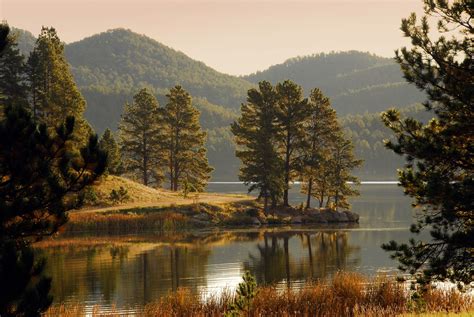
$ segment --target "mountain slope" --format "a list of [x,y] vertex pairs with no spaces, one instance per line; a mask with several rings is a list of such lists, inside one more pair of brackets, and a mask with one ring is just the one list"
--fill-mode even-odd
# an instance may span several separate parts
[[351,114],[361,114],[367,112],[379,112],[393,106],[399,107],[422,101],[425,97],[416,88],[409,86],[403,78],[399,67],[392,59],[380,57],[372,54],[355,51],[325,54],[320,54],[290,59],[281,64],[272,66],[266,70],[242,77],[242,78],[254,83],[265,80],[275,83],[289,78],[301,85],[307,94],[312,89],[317,87],[330,97],[334,107],[340,115]]
[[246,90],[252,86],[246,81],[240,78],[220,73],[200,62],[194,60],[182,53],[172,49],[146,36],[137,34],[125,29],[114,29],[84,39],[66,46],[66,56],[71,65],[77,82],[80,87],[103,89],[107,91],[134,91],[138,87],[146,85],[154,88],[157,93],[163,93],[173,86],[180,84],[194,96],[205,97],[212,103],[224,105],[236,109],[244,99]]

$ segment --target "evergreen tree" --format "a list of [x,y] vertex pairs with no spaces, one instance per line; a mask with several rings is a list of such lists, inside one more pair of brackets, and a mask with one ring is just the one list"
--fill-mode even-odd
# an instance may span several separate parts
[[238,146],[236,154],[242,163],[240,170],[239,179],[249,186],[249,192],[255,190],[259,190],[259,196],[264,198],[264,211],[268,212],[268,199],[271,198],[273,207],[275,206],[283,191],[283,187],[284,183],[281,171],[283,170],[283,162],[278,154],[276,145],[276,135],[277,131],[276,120],[276,111],[277,95],[275,90],[269,82],[263,81],[259,83],[259,89],[250,89],[248,92],[247,103],[241,105],[241,115],[239,119],[232,124],[231,130],[235,137],[235,141]]
[[309,106],[309,116],[304,124],[304,145],[302,149],[302,161],[303,165],[300,174],[303,181],[302,191],[307,194],[306,208],[310,208],[311,202],[311,198],[313,195],[318,198],[321,207],[325,197],[329,191],[328,178],[329,171],[328,168],[330,150],[334,143],[334,136],[340,129],[337,119],[336,112],[331,107],[329,100],[318,88],[311,90]]
[[5,39],[6,44],[0,56],[0,105],[4,106],[13,105],[23,105],[27,102],[25,70],[26,71],[23,55],[21,55],[17,46],[16,39],[9,35],[7,40]]
[[117,175],[121,173],[121,159],[119,147],[111,130],[107,128],[104,132],[99,142],[99,146],[102,151],[106,152],[108,156],[107,161],[107,165],[106,172],[113,175]]
[[30,92],[32,103],[32,111],[36,119],[51,127],[71,116],[75,118],[77,127],[76,136],[84,143],[92,131],[83,117],[86,106],[85,101],[78,89],[75,83],[68,64],[64,55],[64,45],[60,40],[54,28],[43,27],[37,40],[35,46],[28,59],[28,77],[30,85]]
[[333,144],[332,142],[331,154],[329,164],[330,194],[336,210],[340,207],[343,208],[348,208],[349,206],[347,199],[348,196],[358,195],[360,193],[355,189],[354,189],[346,182],[351,182],[355,184],[359,183],[358,178],[352,175],[351,171],[362,164],[362,161],[355,158],[353,152],[353,146],[351,140],[347,139],[342,132],[337,132]]
[[132,104],[126,104],[121,118],[121,122],[119,128],[120,136],[121,150],[124,160],[124,167],[126,171],[141,177],[143,184],[147,185],[160,183],[162,179],[160,168],[163,161],[163,156],[160,147],[160,142],[163,137],[161,127],[161,122],[158,102],[155,96],[147,89],[143,88],[134,96]]
[[[319,208],[321,208],[328,205],[331,193],[332,175],[332,171],[331,160],[332,160],[330,148],[325,148],[320,154],[317,165],[312,167],[311,175],[313,180],[312,185],[311,195],[316,198],[319,204]],[[306,187],[307,185],[303,183],[303,190],[307,191]],[[326,198],[326,204],[324,203]]]
[[67,145],[74,131],[74,118],[70,117],[64,125],[58,127],[55,134],[51,135],[45,125],[37,126],[25,108],[6,106],[5,117],[0,123],[0,285],[9,287],[0,287],[0,316],[39,316],[51,303],[49,292],[51,280],[42,276],[45,261],[36,259],[31,249],[30,244],[56,232],[60,226],[66,222],[67,218],[66,212],[71,209],[80,207],[83,189],[94,181],[104,170],[106,163],[106,155],[98,149],[97,138],[92,136],[87,146],[78,151],[71,151]]
[[294,178],[301,165],[301,160],[300,151],[304,143],[304,124],[309,115],[309,108],[307,99],[303,98],[303,92],[301,87],[291,81],[287,80],[282,83],[277,83],[276,88],[277,102],[276,113],[278,130],[278,138],[279,150],[283,158],[284,164],[283,174],[284,176],[283,205],[289,206],[288,198],[289,184]]
[[191,96],[180,86],[174,86],[167,95],[168,101],[162,112],[163,122],[163,135],[161,145],[167,159],[168,170],[167,172],[171,190],[176,191],[185,185],[187,190],[191,189],[194,191],[203,191],[210,177],[212,170],[208,163],[205,146],[206,133],[201,130],[199,119],[199,112],[192,104]]
[[[390,110],[383,114],[384,123],[395,133],[396,141],[386,143],[387,147],[396,153],[404,156],[407,162],[405,167],[399,171],[399,180],[406,193],[415,199],[415,205],[423,207],[420,216],[410,230],[416,234],[429,229],[431,240],[411,239],[408,244],[399,244],[394,241],[384,245],[384,249],[393,252],[393,257],[399,260],[401,269],[416,275],[421,282],[428,282],[432,280],[449,280],[468,284],[473,281],[474,271],[474,214],[473,210],[474,184],[473,174],[474,162],[474,59],[474,47],[472,38],[474,31],[472,20],[474,9],[473,2],[468,0],[449,1],[441,0],[424,0],[425,15],[420,24],[413,12],[409,18],[402,21],[402,30],[405,36],[411,38],[412,49],[403,48],[397,52],[396,58],[408,82],[415,84],[419,89],[426,92],[428,99],[424,104],[427,110],[433,112],[435,116],[429,123],[424,124],[412,118],[402,119],[396,110]],[[439,35],[432,39],[428,18],[436,19]]]

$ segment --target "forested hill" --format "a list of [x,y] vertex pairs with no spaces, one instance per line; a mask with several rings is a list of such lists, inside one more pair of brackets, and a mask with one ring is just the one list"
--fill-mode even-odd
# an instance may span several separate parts
[[359,114],[382,111],[390,107],[400,107],[422,101],[424,96],[414,87],[407,84],[402,75],[399,65],[395,63],[393,59],[385,58],[368,53],[356,51],[343,52],[326,54],[320,54],[302,57],[291,58],[281,64],[272,66],[266,70],[249,75],[242,78],[254,83],[265,80],[275,83],[286,79],[290,79],[298,83],[308,92],[315,87],[320,88],[326,95],[330,97],[333,105],[339,115],[352,114]]
[[156,89],[158,93],[163,92],[175,85],[180,84],[194,96],[206,97],[210,102],[236,108],[245,99],[245,92],[251,85],[246,81],[233,76],[220,73],[200,62],[194,60],[182,53],[166,46],[146,36],[123,29],[114,29],[84,39],[66,46],[66,55],[73,68],[77,83],[81,87],[87,87],[107,91],[124,91],[134,90],[143,85],[147,85]]

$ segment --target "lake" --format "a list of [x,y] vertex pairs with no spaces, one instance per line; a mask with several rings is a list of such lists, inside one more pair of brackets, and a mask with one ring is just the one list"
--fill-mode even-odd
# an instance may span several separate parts
[[[395,185],[370,184],[360,186],[361,196],[351,200],[352,210],[360,214],[359,225],[305,227],[300,226],[245,229],[198,230],[168,234],[146,233],[139,235],[107,236],[94,236],[90,235],[59,237],[65,241],[58,246],[41,248],[36,251],[47,258],[47,272],[53,279],[52,292],[55,302],[81,302],[90,307],[99,306],[104,310],[114,305],[120,310],[134,309],[152,301],[179,287],[186,287],[204,296],[220,293],[224,288],[233,289],[241,280],[242,273],[248,270],[254,274],[260,284],[274,283],[281,287],[299,287],[309,280],[329,277],[339,270],[354,271],[369,275],[381,273],[396,274],[396,263],[380,248],[381,244],[390,240],[407,240],[409,236],[408,228],[412,221],[413,214],[409,198],[404,196],[401,189]],[[245,187],[240,184],[210,184],[209,191],[220,192],[245,193]],[[296,184],[291,192],[292,204],[300,204],[304,199]]]

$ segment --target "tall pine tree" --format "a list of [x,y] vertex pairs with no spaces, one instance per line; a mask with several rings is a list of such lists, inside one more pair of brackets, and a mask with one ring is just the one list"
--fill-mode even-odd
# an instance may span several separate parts
[[359,195],[359,192],[351,186],[348,182],[355,184],[359,184],[359,179],[351,174],[352,170],[362,164],[362,160],[355,159],[353,152],[353,145],[351,141],[345,137],[342,131],[340,131],[335,133],[331,149],[330,159],[328,162],[329,166],[328,170],[330,187],[329,192],[336,211],[339,207],[344,208],[350,207],[346,199],[350,196]]
[[26,78],[26,68],[23,56],[21,55],[17,46],[16,39],[12,35],[8,35],[8,37],[5,41],[5,46],[0,58],[0,105],[4,106],[15,105],[25,105],[27,101]]
[[167,160],[167,173],[171,190],[176,191],[180,189],[195,191],[203,191],[210,177],[212,170],[208,163],[205,145],[206,137],[206,133],[202,131],[199,121],[199,112],[192,104],[191,96],[180,86],[174,86],[167,95],[168,102],[162,110],[163,128],[163,136],[161,140],[161,146]]
[[290,186],[290,182],[297,176],[297,172],[301,165],[301,152],[304,142],[304,132],[305,134],[304,124],[310,113],[307,99],[303,98],[303,92],[301,87],[291,81],[288,80],[276,85],[277,105],[276,112],[278,131],[278,138],[279,150],[284,162],[283,177],[284,177],[283,206],[289,206],[288,194]]
[[125,171],[139,177],[145,185],[156,184],[160,184],[162,180],[161,166],[164,158],[160,148],[163,135],[158,101],[154,95],[147,89],[143,87],[133,98],[133,103],[125,105],[124,112],[121,117],[121,121],[119,127],[121,150],[124,160],[124,165]]
[[310,114],[304,124],[304,145],[302,149],[302,160],[301,177],[303,181],[302,191],[307,194],[306,204],[306,208],[310,208],[311,204],[311,197],[314,196],[318,198],[321,208],[325,196],[327,195],[329,188],[328,180],[330,171],[328,167],[330,154],[335,140],[335,134],[341,129],[338,123],[335,110],[331,108],[330,101],[319,89],[316,88],[311,91],[309,104]]
[[[424,104],[427,110],[433,112],[434,117],[427,125],[412,118],[402,119],[396,110],[390,110],[383,114],[384,123],[395,133],[396,141],[386,143],[387,147],[396,153],[404,156],[407,162],[405,167],[399,171],[399,180],[406,193],[415,199],[415,204],[423,208],[416,224],[412,226],[411,231],[416,234],[426,231],[430,231],[431,239],[427,241],[423,239],[411,239],[409,243],[400,244],[394,241],[382,246],[387,250],[393,252],[393,257],[399,260],[401,269],[412,273],[422,282],[447,279],[456,282],[472,283],[474,274],[474,177],[474,46],[473,42],[474,28],[472,21],[474,5],[470,0],[447,1],[443,0],[424,0],[425,16],[419,21],[413,12],[408,19],[403,19],[401,28],[405,36],[411,39],[412,49],[403,48],[397,52],[396,59],[400,65],[406,80],[427,93],[428,99]],[[429,19],[437,20],[437,35],[431,35]]]
[[274,208],[280,198],[284,187],[284,180],[282,176],[283,162],[278,153],[276,143],[277,139],[276,112],[277,94],[275,90],[269,82],[263,81],[259,83],[259,89],[250,89],[248,92],[247,103],[241,105],[241,115],[239,119],[233,123],[231,128],[234,135],[237,146],[236,156],[243,162],[240,170],[239,179],[249,186],[249,192],[255,190],[259,190],[259,196],[264,199],[264,209],[267,214],[268,210],[269,197]]
[[80,139],[83,144],[91,133],[91,129],[85,120],[83,116],[86,106],[85,101],[78,89],[75,83],[68,64],[64,55],[64,45],[60,40],[54,28],[43,27],[28,60],[28,76],[30,87],[30,93],[32,104],[32,111],[35,119],[51,127],[59,122],[63,122],[68,116],[73,116],[76,121],[76,138]]

